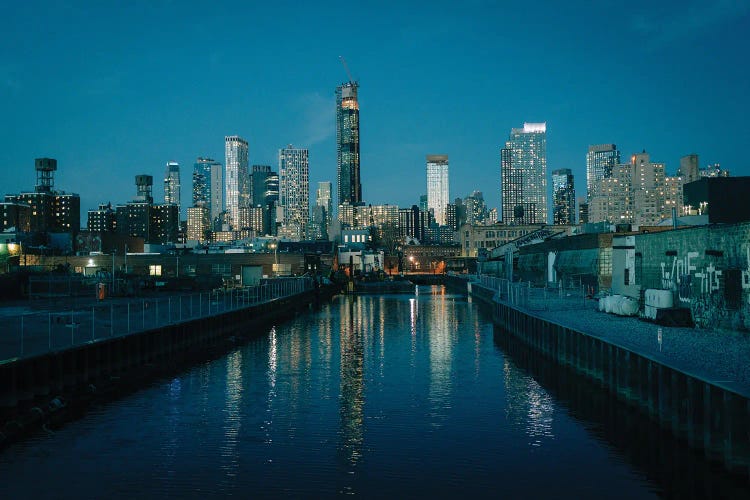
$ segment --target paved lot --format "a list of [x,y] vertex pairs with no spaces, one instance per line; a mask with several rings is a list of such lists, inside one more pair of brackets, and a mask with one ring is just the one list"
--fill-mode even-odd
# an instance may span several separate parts
[[135,332],[197,318],[209,316],[271,300],[276,297],[300,291],[288,283],[286,285],[257,287],[225,291],[177,294],[154,293],[148,296],[136,298],[110,298],[100,301],[93,298],[69,297],[9,303],[0,308],[0,361],[39,354],[105,338],[130,334]]

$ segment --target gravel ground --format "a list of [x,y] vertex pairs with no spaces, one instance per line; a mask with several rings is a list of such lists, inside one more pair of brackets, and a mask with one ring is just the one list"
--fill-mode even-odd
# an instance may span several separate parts
[[[578,331],[604,340],[701,379],[750,397],[750,334],[736,331],[661,326],[635,317],[623,317],[598,311],[598,300],[584,299],[578,293],[562,297],[549,291],[544,297],[538,289],[531,300],[524,300],[519,308],[534,316],[540,317]],[[658,329],[662,331],[661,346],[658,340]]]

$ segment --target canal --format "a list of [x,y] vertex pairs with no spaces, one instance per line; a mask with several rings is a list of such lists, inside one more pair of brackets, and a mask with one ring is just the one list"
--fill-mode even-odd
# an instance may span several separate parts
[[78,420],[15,445],[0,453],[0,480],[4,498],[179,498],[361,495],[399,497],[459,495],[516,498],[633,498],[662,496],[730,498],[742,494],[747,485],[660,433],[653,425],[592,384],[535,355],[493,327],[488,313],[462,296],[449,294],[443,287],[419,287],[419,295],[339,296],[321,308],[276,326],[224,356],[196,366],[168,380],[162,380],[118,400],[101,403]]

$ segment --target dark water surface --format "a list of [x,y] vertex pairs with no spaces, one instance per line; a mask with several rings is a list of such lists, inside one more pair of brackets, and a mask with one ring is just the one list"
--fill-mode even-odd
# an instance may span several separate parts
[[[201,364],[170,380],[161,381],[127,397],[92,409],[86,416],[49,435],[39,436],[0,453],[0,498],[180,498],[285,496],[315,497],[345,494],[398,498],[451,496],[521,498],[642,498],[661,494],[685,496],[726,495],[738,492],[736,484],[714,476],[711,467],[680,460],[650,460],[652,438],[637,419],[578,378],[544,365],[518,346],[504,344],[485,313],[462,296],[446,294],[441,287],[420,287],[418,295],[336,297],[332,303],[277,327],[222,358]],[[678,486],[680,470],[692,476]]]

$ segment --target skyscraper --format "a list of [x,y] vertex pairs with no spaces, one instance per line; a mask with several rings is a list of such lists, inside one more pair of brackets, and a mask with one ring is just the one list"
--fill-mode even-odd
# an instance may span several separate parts
[[553,224],[560,225],[575,224],[575,200],[574,177],[570,169],[560,169],[552,171],[553,196]]
[[593,145],[589,146],[586,160],[587,188],[587,200],[591,200],[595,190],[596,184],[599,180],[611,177],[613,169],[615,166],[620,164],[620,153],[615,144],[602,144],[598,145]]
[[237,226],[239,223],[239,208],[242,206],[246,207],[248,204],[249,193],[248,192],[248,142],[238,136],[225,136],[225,155],[226,175],[225,179],[226,191],[226,208],[229,215],[231,224]]
[[326,227],[330,227],[332,220],[332,208],[333,204],[332,195],[332,183],[329,181],[318,182],[318,187],[316,193],[316,205],[322,207],[325,211],[325,217]]
[[690,154],[682,157],[680,160],[680,166],[676,176],[682,176],[684,184],[700,179],[700,173],[698,155],[696,154]]
[[212,222],[219,217],[224,208],[224,173],[222,164],[210,158],[198,157],[194,165],[193,180],[193,206],[198,206],[203,203],[209,210],[209,217]]
[[255,207],[266,205],[265,195],[266,185],[266,179],[271,173],[271,165],[253,165],[250,175],[250,204]]
[[282,226],[286,235],[293,238],[300,239],[304,238],[304,232],[309,219],[309,154],[307,149],[296,149],[291,144],[279,150],[279,190],[280,204],[283,208],[283,219]]
[[524,123],[523,128],[512,128],[509,138],[501,152],[501,175],[502,219],[505,224],[544,224],[548,221],[547,206],[546,124],[547,123]]
[[180,170],[179,163],[175,162],[167,162],[164,182],[164,200],[165,204],[174,204],[178,206],[178,215],[179,212],[181,192],[180,177]]
[[353,205],[362,202],[362,192],[360,176],[360,138],[359,119],[358,82],[349,81],[336,88],[336,121],[337,155],[337,177],[338,201],[339,205],[346,203]]
[[448,155],[426,155],[426,162],[427,194],[427,202],[428,210],[432,209],[437,225],[446,225],[446,206],[450,203],[449,190],[449,166]]

